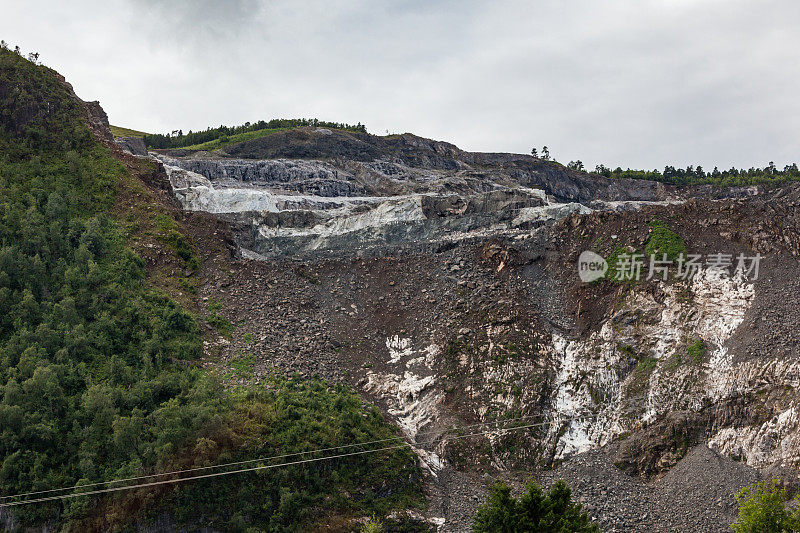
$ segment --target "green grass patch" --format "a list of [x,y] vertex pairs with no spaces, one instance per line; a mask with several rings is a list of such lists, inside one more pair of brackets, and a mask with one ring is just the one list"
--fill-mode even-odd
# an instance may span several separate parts
[[203,150],[208,151],[217,150],[233,144],[251,140],[268,136],[281,131],[285,131],[292,128],[268,128],[260,130],[235,134],[229,136],[225,135],[213,140],[202,143],[187,146],[182,148],[188,150]]
[[255,356],[251,353],[239,353],[239,355],[231,360],[228,365],[232,370],[234,375],[237,377],[244,378],[250,377],[254,374]]
[[[306,126],[318,128],[325,128],[362,133],[366,133],[366,127],[359,123],[355,125],[344,123],[324,121],[316,119],[273,119],[268,121],[260,120],[254,123],[248,122],[242,125],[230,127],[225,125],[196,132],[189,131],[186,135],[180,130],[167,135],[158,134],[146,135],[143,139],[149,148],[162,149],[169,149],[193,147],[204,145],[208,142],[218,140],[224,137],[223,143],[227,143],[230,139],[242,134],[257,132],[262,132],[259,136],[263,136],[263,132],[271,130],[277,131]],[[240,137],[239,139],[248,140]]]
[[186,267],[190,270],[195,271],[199,269],[200,265],[200,261],[196,253],[194,248],[187,237],[181,232],[178,223],[171,217],[165,214],[160,214],[156,216],[156,226],[159,232],[157,238],[168,245],[175,252],[177,256],[183,260]]
[[619,283],[631,282],[635,282],[635,271],[632,267],[634,261],[642,263],[639,272],[640,279],[646,275],[646,268],[642,254],[638,251],[630,252],[627,248],[617,245],[611,251],[607,257],[605,258],[608,264],[608,269],[604,277],[595,281],[598,282],[604,279]]
[[707,353],[707,347],[705,343],[702,339],[697,339],[689,345],[686,350],[687,355],[696,363],[700,363],[704,360]]
[[665,366],[666,370],[674,371],[684,364],[701,364],[706,358],[708,350],[705,342],[701,339],[695,339],[686,346],[685,350],[676,350],[670,358]]
[[195,270],[199,269],[199,260],[195,253],[193,246],[189,242],[187,237],[178,231],[172,230],[163,236],[163,240],[167,243],[184,262],[186,267],[191,270]]
[[632,373],[627,386],[627,397],[637,397],[645,392],[651,375],[657,366],[658,360],[652,357],[641,357]]
[[[671,230],[661,220],[655,219],[649,222],[651,231],[643,251],[637,250],[631,252],[629,248],[617,245],[611,250],[605,258],[608,264],[608,270],[603,278],[595,281],[596,284],[605,279],[619,283],[632,283],[637,281],[637,264],[638,266],[638,279],[643,281],[647,277],[651,254],[659,262],[666,253],[667,259],[674,262],[682,255],[687,257],[687,248],[683,238]],[[596,241],[593,248],[597,249],[600,244]]]
[[148,135],[148,133],[135,130],[118,126],[110,125],[111,132],[114,137],[137,137],[142,138],[146,135]]
[[645,247],[645,254],[648,261],[651,256],[655,256],[656,260],[661,260],[665,253],[669,261],[676,261],[682,254],[685,258],[687,254],[687,248],[683,238],[668,228],[665,223],[657,219],[653,219],[649,224],[652,230]]
[[639,361],[637,365],[636,372],[652,372],[656,368],[657,364],[657,359],[652,357],[648,357]]
[[208,301],[207,307],[209,314],[207,321],[220,335],[228,339],[230,339],[234,329],[233,324],[217,312],[222,309],[222,304],[214,299],[213,298]]

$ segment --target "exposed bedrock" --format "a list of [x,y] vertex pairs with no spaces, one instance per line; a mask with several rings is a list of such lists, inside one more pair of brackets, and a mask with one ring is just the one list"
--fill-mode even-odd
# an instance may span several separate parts
[[125,151],[136,156],[147,156],[148,154],[144,140],[139,137],[118,137],[114,139],[116,144]]
[[[796,472],[800,464],[800,370],[796,349],[799,327],[800,188],[677,189],[646,181],[613,181],[521,155],[466,153],[451,145],[408,136],[376,139],[337,132],[323,134],[308,130],[226,148],[227,153],[160,153],[174,194],[186,209],[211,212],[229,221],[244,259],[218,281],[220,298],[233,323],[244,324],[257,340],[252,347],[237,339],[219,343],[223,358],[252,349],[263,372],[276,368],[353,384],[398,424],[430,473],[442,483],[443,508],[430,511],[455,532],[469,511],[448,495],[467,493],[467,482],[451,487],[442,480],[486,472],[532,471],[558,462],[591,480],[586,461],[598,454],[621,483],[668,483],[674,471],[698,466],[692,450],[711,448],[702,460],[726,456],[725,468],[739,472],[720,492],[727,507],[710,531],[726,530],[735,490],[762,472]],[[656,218],[680,236],[691,253],[763,254],[761,277],[699,275],[691,280],[583,284],[577,277],[576,262],[581,251],[595,249],[606,257],[617,247],[641,251],[649,240]],[[538,423],[526,433],[492,433],[473,440],[448,439],[443,433],[454,426],[521,419]],[[681,530],[667,513],[665,530]],[[718,509],[720,499],[702,503]]]
[[[591,208],[622,209],[629,203],[673,202],[680,198],[663,185],[644,181],[610,180],[569,170],[560,165],[525,156],[505,154],[472,154],[443,143],[437,143],[403,135],[402,149],[392,148],[379,159],[360,158],[346,159],[334,150],[335,159],[241,159],[200,152],[192,155],[156,154],[168,171],[175,195],[186,209],[222,214],[235,224],[237,239],[246,256],[268,257],[350,252],[380,255],[400,247],[410,250],[429,250],[443,243],[466,242],[496,234],[524,237],[529,230],[578,211],[589,212]],[[273,153],[284,156],[298,154],[282,149]]]

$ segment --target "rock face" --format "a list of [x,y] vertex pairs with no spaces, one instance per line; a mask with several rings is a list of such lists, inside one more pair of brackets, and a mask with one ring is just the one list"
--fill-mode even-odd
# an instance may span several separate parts
[[[241,257],[212,272],[199,297],[219,300],[226,318],[252,335],[252,343],[236,338],[212,347],[223,362],[244,351],[256,354],[256,375],[277,369],[349,383],[378,404],[412,444],[428,473],[433,495],[429,519],[444,531],[464,531],[486,484],[485,473],[512,479],[515,468],[534,473],[544,481],[561,474],[577,483],[577,494],[606,529],[621,531],[728,531],[735,508],[732,492],[766,474],[795,478],[800,464],[800,366],[795,346],[800,340],[800,282],[796,281],[800,254],[800,188],[715,190],[709,188],[675,189],[651,182],[606,180],[522,155],[465,153],[454,146],[408,135],[388,137],[299,129],[226,148],[226,153],[159,153],[175,196],[187,210],[208,212],[229,221]],[[760,276],[733,268],[724,276],[706,270],[689,280],[581,283],[575,265],[581,252],[590,248],[607,258],[615,248],[644,250],[657,219],[683,238],[690,254],[762,254]],[[616,509],[613,493],[601,486],[607,478],[631,500]],[[695,480],[704,478],[713,489],[705,492]],[[678,514],[670,498],[686,503]],[[505,431],[511,424],[525,430]]]
[[497,234],[521,236],[531,228],[576,211],[587,212],[593,207],[619,209],[633,202],[668,202],[680,199],[675,191],[655,182],[607,179],[569,170],[558,164],[516,154],[478,154],[461,151],[455,146],[410,135],[387,137],[301,128],[228,147],[225,152],[187,154],[184,150],[155,154],[165,166],[178,198],[187,209],[217,213],[236,223],[238,242],[248,257],[273,257],[306,255],[337,255],[342,253],[385,254],[400,248],[407,250],[431,250],[443,243],[474,240]]
[[147,156],[148,154],[146,146],[142,138],[136,137],[118,137],[114,139],[115,143],[125,151],[133,155],[140,156]]
[[[348,182],[355,180],[372,194],[385,195],[416,191],[457,192],[477,187],[486,190],[499,186],[518,186],[541,189],[558,200],[586,203],[595,200],[626,200],[663,201],[675,196],[675,190],[660,183],[641,180],[614,180],[568,169],[557,163],[519,154],[465,152],[451,144],[422,138],[409,134],[382,137],[367,134],[338,131],[325,133],[311,128],[298,128],[230,146],[221,151],[190,154],[183,150],[165,151],[164,156],[180,162],[178,166],[202,174],[212,180],[229,180],[260,183],[281,182],[296,178]],[[288,165],[286,161],[295,161],[295,167]]]

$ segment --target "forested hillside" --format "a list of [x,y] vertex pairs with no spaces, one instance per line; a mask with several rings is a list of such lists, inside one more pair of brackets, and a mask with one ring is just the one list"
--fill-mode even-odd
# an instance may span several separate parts
[[73,531],[120,529],[134,519],[142,523],[164,513],[178,524],[211,526],[231,531],[251,528],[285,531],[299,530],[324,517],[369,515],[420,504],[419,472],[414,456],[405,449],[223,477],[208,481],[99,495],[2,508],[23,500],[15,494],[92,485],[115,479],[317,449],[390,437],[395,435],[376,410],[366,406],[349,390],[312,380],[302,382],[275,377],[260,385],[248,384],[232,389],[223,387],[219,377],[200,368],[203,355],[200,320],[150,283],[144,262],[130,247],[112,208],[120,180],[129,172],[88,128],[85,108],[55,72],[2,48],[0,59],[0,292],[0,468],[0,527],[49,524]]
[[[254,123],[249,122],[238,126],[221,126],[196,132],[189,131],[185,135],[181,129],[166,135],[160,134],[146,134],[142,137],[148,147],[157,149],[176,148],[190,148],[205,149],[218,148],[220,144],[226,144],[231,141],[237,142],[254,138],[275,131],[302,126],[310,126],[324,128],[331,128],[366,133],[366,127],[360,123],[354,125],[316,119],[272,119],[268,121],[260,120]],[[218,141],[211,146],[202,146],[213,142]]]
[[777,167],[772,161],[767,166],[762,168],[752,167],[748,169],[738,169],[734,167],[727,170],[720,170],[716,167],[709,172],[699,165],[682,168],[667,165],[663,171],[654,170],[650,171],[644,170],[628,169],[624,170],[619,167],[613,170],[603,165],[598,165],[595,170],[596,174],[611,178],[650,180],[675,185],[711,185],[723,187],[746,186],[760,184],[770,184],[775,185],[792,181],[800,180],[800,172],[796,163],[785,165],[783,169]]

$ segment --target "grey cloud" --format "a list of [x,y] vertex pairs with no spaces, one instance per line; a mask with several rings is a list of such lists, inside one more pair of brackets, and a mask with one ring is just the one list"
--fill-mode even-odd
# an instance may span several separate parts
[[305,116],[364,123],[376,133],[407,131],[446,140],[471,150],[528,152],[532,146],[549,145],[558,160],[652,168],[668,164],[713,166],[782,164],[799,159],[800,139],[794,132],[800,106],[797,96],[800,83],[800,38],[793,25],[800,14],[800,4],[792,0],[544,0],[536,2],[309,1],[301,2],[237,0],[231,2],[134,0],[78,1],[63,9],[54,3],[35,0],[24,6],[10,5],[11,15],[0,22],[0,33],[42,53],[43,60],[69,77],[80,94],[100,99],[114,122],[146,130],[194,129],[274,117]]
[[262,3],[256,0],[132,0],[133,14],[144,19],[150,24],[154,24],[159,31],[167,31],[183,39],[187,38],[201,42],[208,39],[216,40],[236,37],[237,33],[257,19],[262,9]]

